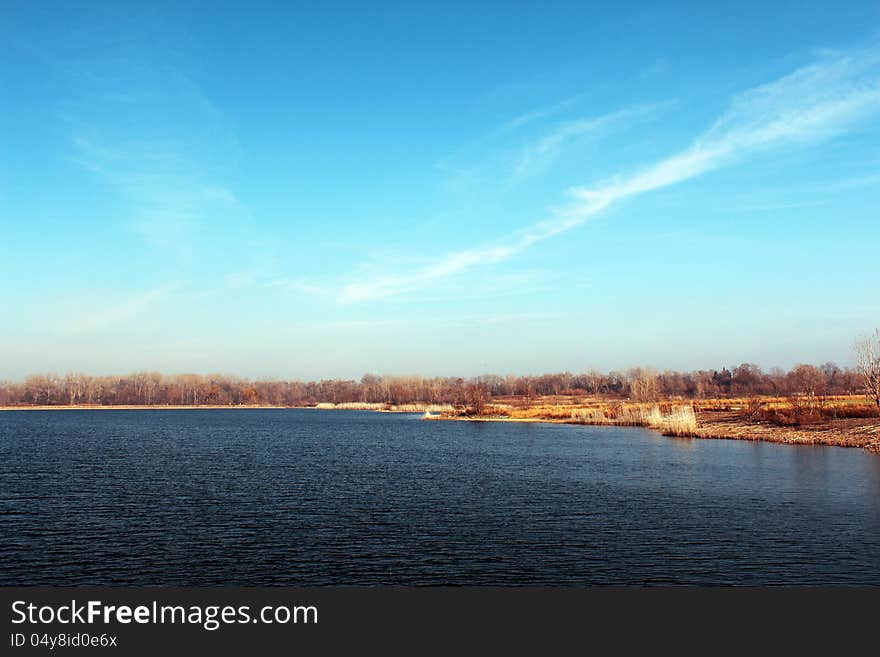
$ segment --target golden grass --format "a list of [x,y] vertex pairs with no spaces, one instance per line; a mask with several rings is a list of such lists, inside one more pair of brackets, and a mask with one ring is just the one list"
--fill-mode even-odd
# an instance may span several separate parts
[[607,409],[596,407],[583,408],[571,411],[571,417],[574,422],[580,424],[631,426],[641,426],[660,430],[664,435],[681,436],[692,436],[696,430],[697,424],[693,407],[689,404],[666,404],[664,409],[658,404],[620,404]]
[[594,425],[639,426],[653,429],[670,436],[756,440],[793,444],[817,444],[864,448],[880,452],[880,422],[876,407],[862,395],[843,396],[732,398],[700,400],[670,400],[657,403],[643,403],[578,396],[533,398],[527,401],[514,398],[504,398],[489,405],[482,416],[465,418],[462,409],[446,413],[445,417],[480,420],[534,422],[539,421]]
[[[716,399],[694,400],[693,405],[698,412],[702,410],[717,411],[741,411],[758,403],[764,409],[777,410],[791,408],[793,397],[787,396],[761,396],[759,397],[745,397]],[[841,412],[869,410],[873,409],[876,415],[876,405],[871,404],[864,395],[847,395],[825,396],[817,395],[810,398],[803,396],[799,396],[800,399],[812,399],[817,406],[830,409],[836,409]]]
[[696,429],[696,418],[692,405],[687,402],[643,403],[612,401],[588,400],[575,401],[569,398],[560,404],[537,403],[526,407],[510,404],[502,406],[494,405],[488,406],[483,417],[506,418],[512,420],[547,420],[589,425],[635,426],[654,428],[668,435],[685,436],[692,435]]
[[671,409],[669,413],[663,416],[656,427],[665,435],[681,437],[688,437],[696,435],[697,425],[697,419],[692,405],[683,405]]
[[[546,417],[550,419],[564,419],[568,417],[588,424],[625,424],[629,418],[632,424],[647,424],[646,418],[654,404],[608,399],[598,397],[560,396],[551,397],[536,397],[529,400],[507,397],[493,399],[485,414],[490,415],[506,414],[512,417]],[[759,411],[789,411],[810,407],[822,419],[869,418],[878,416],[877,406],[862,395],[815,396],[811,397],[803,396],[771,396],[722,398],[687,400],[668,400],[657,403],[662,414],[668,414],[673,408],[689,406],[698,417],[701,412],[733,412],[757,416]]]
[[446,413],[455,411],[455,407],[450,404],[436,404],[414,403],[407,404],[391,405],[387,410],[390,412],[413,413]]

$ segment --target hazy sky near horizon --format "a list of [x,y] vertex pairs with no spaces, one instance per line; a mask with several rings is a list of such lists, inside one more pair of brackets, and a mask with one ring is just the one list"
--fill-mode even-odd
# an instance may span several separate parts
[[714,368],[752,361],[766,367],[832,360],[850,364],[854,340],[880,324],[880,5],[876,2],[674,3],[370,3],[76,2],[3,2],[0,12],[0,308],[0,380],[36,372],[223,372],[252,377],[359,377],[363,372],[473,375],[620,368],[638,365],[679,369]]

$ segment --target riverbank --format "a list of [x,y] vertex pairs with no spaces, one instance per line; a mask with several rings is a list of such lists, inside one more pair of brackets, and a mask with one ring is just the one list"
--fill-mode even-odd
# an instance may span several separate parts
[[[733,414],[717,414],[706,413],[698,415],[696,430],[690,435],[673,436],[680,438],[745,440],[770,442],[794,445],[818,445],[861,448],[880,453],[880,421],[857,419],[840,420],[815,426],[799,427],[782,427],[749,423]],[[455,421],[578,424],[597,426],[634,426],[631,424],[602,422],[590,423],[549,417],[545,418],[530,417],[526,418],[457,415],[431,417],[426,419]],[[644,428],[658,430],[649,426]]]
[[705,412],[698,415],[698,425],[695,437],[706,439],[728,439],[762,441],[798,445],[824,445],[844,447],[857,447],[880,453],[880,419],[848,418],[828,421],[813,425],[787,427],[761,423],[748,422],[734,412]]
[[791,411],[791,401],[775,398],[760,400],[702,400],[694,402],[672,401],[657,403],[644,403],[570,398],[538,399],[528,402],[491,404],[482,414],[447,413],[425,419],[486,422],[539,422],[604,426],[638,426],[654,430],[665,435],[682,438],[746,440],[796,445],[818,445],[861,448],[880,453],[880,417],[847,417],[865,412],[862,396],[823,399],[820,411],[799,423],[785,424],[767,419]]
[[[600,426],[642,426],[669,436],[684,438],[749,440],[795,445],[818,445],[862,448],[880,454],[880,418],[844,418],[829,419],[801,426],[784,426],[749,419],[740,407],[728,400],[705,400],[694,403],[641,404],[618,402],[601,402],[579,403],[575,400],[554,399],[552,404],[542,400],[517,406],[503,403],[489,407],[487,413],[479,415],[468,414],[449,405],[417,404],[336,404],[324,403],[312,406],[231,405],[32,405],[0,406],[0,411],[155,410],[288,409],[293,408],[321,410],[364,410],[395,413],[426,413],[425,420],[488,422],[578,424]],[[681,409],[693,409],[692,418],[686,414],[682,417]]]
[[179,405],[132,404],[122,405],[77,404],[71,405],[12,405],[0,406],[0,411],[60,411],[83,410],[205,410],[238,409],[302,409],[325,410],[358,410],[393,413],[447,413],[455,410],[452,405],[438,404],[402,404],[398,405],[383,403],[320,403],[312,405],[221,405],[213,404]]
[[60,411],[83,410],[200,410],[223,409],[266,409],[289,408],[307,408],[305,407],[297,407],[262,405],[239,405],[235,406],[227,405],[152,405],[148,404],[138,405],[97,405],[77,404],[75,405],[28,405],[0,406],[0,411]]

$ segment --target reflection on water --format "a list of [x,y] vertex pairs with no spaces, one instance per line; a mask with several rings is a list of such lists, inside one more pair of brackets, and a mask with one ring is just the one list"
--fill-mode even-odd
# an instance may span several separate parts
[[806,448],[792,450],[797,453],[792,456],[790,467],[792,474],[798,481],[801,487],[813,485],[818,485],[828,490],[829,478],[829,468],[834,466],[828,462],[829,449],[813,446],[803,446]]
[[[874,496],[876,500],[880,500],[880,455],[875,458],[868,461],[867,467],[868,477],[873,483]],[[880,514],[880,504],[877,509]]]
[[552,584],[880,584],[880,457],[861,450],[789,446],[743,441],[668,439],[642,429],[506,423],[423,422],[411,415],[300,410],[215,410],[197,411],[0,412],[0,584]]

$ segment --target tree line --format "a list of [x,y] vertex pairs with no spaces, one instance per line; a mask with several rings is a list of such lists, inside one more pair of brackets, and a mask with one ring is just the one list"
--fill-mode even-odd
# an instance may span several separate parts
[[766,371],[754,364],[745,363],[736,367],[685,372],[653,370],[638,368],[623,371],[574,373],[566,372],[533,376],[508,376],[486,375],[472,378],[364,375],[360,380],[324,380],[318,381],[252,380],[223,375],[136,373],[120,376],[92,376],[78,373],[33,375],[20,382],[0,381],[0,405],[253,405],[294,406],[349,402],[397,404],[418,403],[468,405],[482,405],[494,398],[514,397],[526,400],[544,396],[591,395],[640,401],[734,397],[860,394],[866,389],[863,370],[842,367],[830,362],[819,366],[800,364],[787,371],[777,368]]

